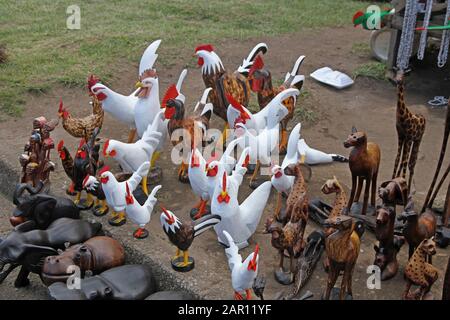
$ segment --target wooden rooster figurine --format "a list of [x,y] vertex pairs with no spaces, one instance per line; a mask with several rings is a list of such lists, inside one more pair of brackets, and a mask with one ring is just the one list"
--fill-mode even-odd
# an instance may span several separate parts
[[108,206],[113,209],[112,216],[108,221],[109,224],[113,226],[120,226],[126,223],[125,209],[127,205],[126,200],[126,184],[133,191],[141,181],[144,176],[146,176],[150,167],[150,163],[147,161],[142,164],[133,174],[128,180],[119,182],[116,178],[113,173],[110,172],[107,166],[103,167],[99,174],[100,184],[93,175],[88,178],[85,178],[85,184],[89,184],[89,188],[100,189],[96,192],[104,193]]
[[[134,143],[124,143],[117,140],[110,139],[106,140],[103,146],[103,153],[104,157],[111,157],[119,163],[125,173],[132,173],[138,170],[139,167],[145,162],[152,158],[162,135],[158,130],[162,121],[162,110],[160,114],[156,116],[151,125],[149,125],[142,138]],[[147,180],[147,173],[142,180],[142,189],[145,194],[148,195]]]
[[[60,100],[58,114],[62,120],[63,128],[72,136],[76,138],[84,138],[87,142],[94,132],[95,128],[101,129],[103,124],[104,114],[100,100],[94,95],[92,95],[92,114],[89,115],[83,118],[74,118],[64,106],[61,98]],[[92,87],[98,82],[98,79],[91,75],[88,80],[88,85],[87,85],[89,92]]]
[[[202,99],[201,104],[205,105],[203,110],[200,116],[193,116],[185,117],[185,112],[184,99],[180,98],[181,96],[175,86],[168,90],[164,100],[168,102],[165,103],[165,118],[169,120],[168,125],[168,129],[169,135],[174,146],[183,147],[183,154],[189,154],[186,150],[192,150],[197,143],[198,140],[203,141],[203,136],[209,128],[209,123],[212,113],[212,105],[207,103]],[[188,174],[188,160],[183,158],[178,171],[178,177],[181,182],[186,183],[189,181]],[[173,135],[178,129],[182,129],[175,135]],[[206,89],[206,90],[210,93],[210,89]],[[179,139],[175,139],[177,135]],[[205,95],[202,96],[206,99]]]
[[[293,87],[301,91],[305,77],[298,74],[300,67],[306,56],[301,56],[297,59],[291,72],[287,73],[283,84],[277,88],[273,88],[271,74],[269,70],[265,69],[263,61],[260,55],[258,55],[249,71],[248,79],[251,85],[252,91],[257,92],[258,97],[258,101],[260,108],[264,108],[276,95],[285,89]],[[289,111],[289,112],[281,122],[281,136],[279,150],[280,148],[280,154],[285,154],[287,151],[288,136],[287,131],[287,126],[290,120],[293,118],[295,106],[297,99],[294,97],[290,97],[282,102]]]
[[139,227],[132,235],[137,239],[145,239],[148,235],[148,231],[144,228],[150,221],[152,212],[157,199],[155,196],[157,192],[161,189],[161,185],[154,187],[152,191],[142,206],[139,203],[135,198],[130,187],[128,183],[126,183],[126,193],[125,197],[126,203],[126,213],[127,217],[131,219],[133,223],[137,224]]
[[245,172],[234,172],[230,177],[224,172],[221,179],[217,182],[211,202],[211,213],[221,215],[222,221],[214,227],[220,243],[225,244],[228,242],[223,235],[223,229],[230,233],[239,248],[243,248],[248,246],[248,240],[256,230],[271,192],[271,185],[270,181],[266,181],[253,191],[246,199],[243,203],[239,204],[238,197],[239,186],[242,181]]
[[[102,102],[102,106],[103,110],[109,113],[117,120],[127,125],[130,129],[128,140],[129,144],[133,141],[136,133],[135,110],[137,104],[140,98],[142,98],[139,104],[145,104],[149,105],[154,102],[159,104],[159,95],[158,80],[156,76],[156,72],[153,70],[153,66],[158,56],[156,52],[162,40],[156,40],[149,45],[144,52],[140,60],[138,77],[139,79],[136,90],[127,96],[114,91],[102,83],[99,82],[90,87],[92,94],[96,96],[98,100]],[[152,106],[153,112],[138,115],[149,121],[152,115],[159,106],[154,104]],[[145,132],[145,122],[141,128]]]
[[99,145],[95,145],[95,140],[100,130],[96,129],[93,133],[89,141],[87,142],[83,139],[80,141],[74,160],[68,150],[64,145],[64,141],[62,139],[58,144],[57,149],[59,153],[65,172],[71,180],[71,185],[69,188],[69,192],[73,190],[75,197],[74,203],[78,205],[80,209],[85,210],[90,209],[95,202],[92,196],[88,191],[86,200],[81,201],[81,194],[83,190],[83,182],[86,175],[95,175],[98,167],[99,151]]
[[170,211],[161,206],[162,212],[160,217],[160,221],[164,231],[173,245],[177,247],[176,255],[171,259],[171,263],[174,270],[182,272],[187,272],[193,269],[195,265],[194,258],[190,257],[188,251],[194,239],[199,235],[212,227],[221,221],[221,217],[217,215],[207,215],[193,222],[191,221],[184,223]]
[[[209,44],[196,47],[195,51],[195,55],[198,59],[198,65],[201,67],[203,80],[206,87],[212,88],[210,100],[214,106],[214,113],[226,122],[225,129],[228,129],[227,116],[227,109],[229,102],[226,97],[227,93],[232,95],[241,105],[248,106],[250,97],[250,87],[247,78],[249,69],[260,52],[263,54],[267,52],[267,45],[263,43],[259,43],[252,50],[237,71],[231,73],[226,71],[220,58],[214,50],[213,46]],[[227,141],[224,135],[223,141]]]
[[243,294],[245,293],[245,300],[251,300],[251,290],[258,273],[259,251],[259,246],[257,243],[254,250],[244,261],[238,251],[239,249],[236,245],[234,240],[230,234],[223,229],[223,233],[227,241],[228,246],[225,250],[226,255],[228,260],[228,264],[231,272],[232,284],[234,291],[234,296],[235,300],[244,300]]

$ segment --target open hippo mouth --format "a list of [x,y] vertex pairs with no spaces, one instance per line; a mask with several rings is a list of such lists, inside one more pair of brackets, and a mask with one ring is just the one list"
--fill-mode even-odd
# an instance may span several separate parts
[[42,272],[41,274],[42,280],[46,286],[49,286],[54,283],[59,282],[67,282],[67,280],[75,273],[75,269],[72,273],[64,273],[54,274]]
[[11,263],[12,262],[7,262],[0,260],[0,284],[3,283],[3,282],[7,277],[19,264]]

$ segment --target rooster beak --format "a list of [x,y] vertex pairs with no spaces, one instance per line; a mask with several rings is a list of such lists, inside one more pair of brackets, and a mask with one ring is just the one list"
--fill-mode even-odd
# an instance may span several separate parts
[[143,87],[143,83],[141,81],[137,81],[135,85],[136,88],[142,88]]

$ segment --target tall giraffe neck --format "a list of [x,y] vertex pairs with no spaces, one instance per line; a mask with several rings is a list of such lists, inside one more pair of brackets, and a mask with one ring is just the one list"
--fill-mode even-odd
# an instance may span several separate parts
[[339,188],[336,192],[335,200],[334,203],[333,208],[330,214],[330,217],[333,217],[338,215],[341,214],[342,210],[346,205],[347,201],[345,192],[344,191],[340,186]]
[[403,80],[399,80],[397,86],[398,95],[397,108],[397,121],[402,122],[406,119],[410,118],[412,114],[406,106],[404,98],[404,82]]

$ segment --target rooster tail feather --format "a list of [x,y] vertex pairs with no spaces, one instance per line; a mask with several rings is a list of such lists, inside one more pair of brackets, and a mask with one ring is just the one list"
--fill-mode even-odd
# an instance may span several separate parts
[[264,43],[258,43],[250,52],[247,57],[243,60],[242,64],[239,67],[237,71],[242,74],[248,74],[249,70],[258,54],[262,53],[264,55],[268,50],[268,46]]
[[306,57],[303,55],[296,60],[292,70],[286,74],[284,85],[285,89],[293,86],[300,90],[302,88],[305,78],[304,76],[299,74],[300,68],[303,62]]
[[221,221],[221,217],[218,215],[207,215],[195,221],[194,226],[194,237],[196,237],[205,231],[209,229],[217,224]]

